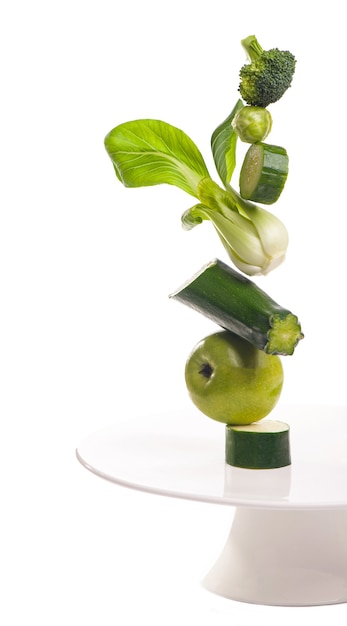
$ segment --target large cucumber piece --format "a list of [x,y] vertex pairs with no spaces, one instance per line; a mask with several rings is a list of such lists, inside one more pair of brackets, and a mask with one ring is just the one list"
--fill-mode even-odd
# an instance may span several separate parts
[[289,429],[288,424],[279,421],[269,420],[265,420],[248,425],[226,425],[225,458],[227,464],[237,467],[248,469],[273,469],[287,466],[291,464]]
[[289,355],[293,354],[295,347],[303,337],[300,323],[297,317],[287,309],[279,305],[253,282],[218,259],[214,259],[200,270],[195,276],[170,296],[203,314],[223,328],[237,334],[268,354]]
[[242,198],[267,205],[276,202],[281,194],[285,184],[288,174],[288,165],[289,161],[287,153],[285,149],[279,146],[259,142],[250,146],[245,156],[240,172],[239,182],[240,188],[240,194]]

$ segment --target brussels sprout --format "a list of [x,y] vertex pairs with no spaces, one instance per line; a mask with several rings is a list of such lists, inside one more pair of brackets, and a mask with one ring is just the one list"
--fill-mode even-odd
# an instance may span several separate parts
[[232,121],[233,128],[241,140],[246,143],[256,143],[264,140],[270,132],[272,127],[272,118],[270,113],[266,108],[253,106],[245,106],[240,109]]

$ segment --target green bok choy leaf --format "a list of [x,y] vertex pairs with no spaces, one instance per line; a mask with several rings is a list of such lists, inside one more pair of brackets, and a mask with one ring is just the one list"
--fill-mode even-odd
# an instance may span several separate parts
[[267,211],[243,199],[229,184],[236,164],[235,152],[237,135],[232,126],[232,119],[244,105],[239,99],[231,113],[222,124],[217,127],[212,136],[211,143],[213,156],[217,171],[225,188],[221,188],[211,178],[201,153],[193,141],[181,130],[163,121],[147,119],[131,121],[115,127],[105,138],[105,147],[111,159],[118,179],[127,187],[151,186],[164,183],[176,186],[198,199],[199,203],[183,213],[182,220],[183,227],[188,230],[205,220],[211,220],[230,258],[240,270],[249,275],[266,274],[284,260],[288,242],[287,231],[280,220]]

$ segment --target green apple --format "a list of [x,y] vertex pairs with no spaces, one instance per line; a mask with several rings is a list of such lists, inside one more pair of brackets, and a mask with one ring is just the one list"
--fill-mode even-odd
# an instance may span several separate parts
[[242,338],[228,331],[220,331],[206,337],[197,344],[188,358],[185,369],[185,380],[191,400],[202,413],[215,420],[228,424],[250,424],[267,416],[276,404],[280,396],[283,384],[283,368],[279,356],[267,354]]

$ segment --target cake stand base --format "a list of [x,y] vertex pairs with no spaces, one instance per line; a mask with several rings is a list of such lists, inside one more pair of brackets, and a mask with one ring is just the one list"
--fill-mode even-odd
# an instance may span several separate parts
[[224,430],[210,420],[202,420],[200,413],[183,411],[137,419],[112,426],[87,437],[76,452],[79,460],[86,468],[103,478],[121,485],[155,494],[236,507],[229,538],[221,555],[203,582],[204,587],[214,593],[230,599],[256,604],[287,606],[310,606],[347,602],[347,407],[327,406],[297,406],[277,407],[273,418],[289,423],[291,428],[292,465],[274,470],[245,470],[227,465],[224,460]]
[[237,507],[228,540],[219,558],[203,581],[203,586],[211,592],[233,600],[257,604],[288,606],[309,606],[347,602],[347,510],[335,509],[289,510]]

